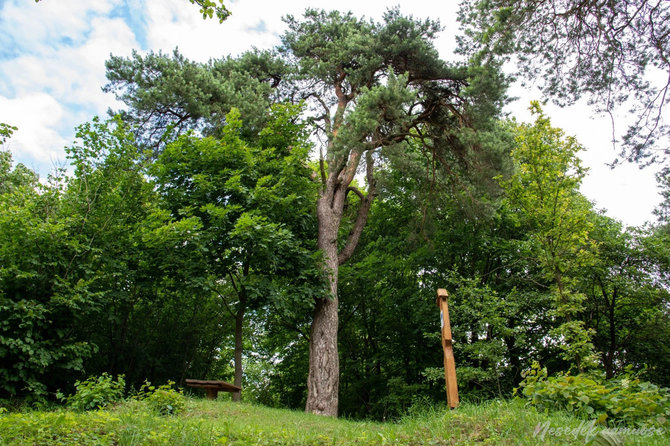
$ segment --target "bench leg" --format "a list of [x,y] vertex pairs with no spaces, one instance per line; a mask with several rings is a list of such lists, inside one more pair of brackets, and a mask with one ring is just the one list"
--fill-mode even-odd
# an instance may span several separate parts
[[217,398],[218,394],[218,389],[214,389],[208,388],[206,390],[207,395],[207,399],[209,399],[213,400]]

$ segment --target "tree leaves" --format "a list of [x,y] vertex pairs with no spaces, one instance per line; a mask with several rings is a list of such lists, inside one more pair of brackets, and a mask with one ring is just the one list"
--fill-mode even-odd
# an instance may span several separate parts
[[218,5],[216,1],[208,0],[188,0],[193,4],[200,6],[200,12],[203,16],[203,19],[211,18],[215,15],[219,19],[219,23],[223,23],[232,13],[225,7],[223,0],[218,0]]

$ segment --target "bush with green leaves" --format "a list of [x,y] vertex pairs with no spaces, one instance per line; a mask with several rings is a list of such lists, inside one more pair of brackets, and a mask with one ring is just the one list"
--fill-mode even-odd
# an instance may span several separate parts
[[83,381],[75,381],[76,392],[72,395],[66,398],[60,398],[66,400],[67,404],[73,409],[79,411],[91,410],[105,407],[109,405],[123,400],[125,389],[125,382],[124,375],[118,375],[115,381],[108,373],[104,373],[98,377],[90,377]]
[[147,382],[141,387],[138,395],[138,399],[146,401],[152,410],[161,415],[176,415],[180,413],[184,410],[186,400],[181,389],[177,389],[173,388],[175,382],[170,381],[162,386],[156,387]]
[[651,383],[642,381],[629,370],[619,379],[605,380],[596,376],[584,374],[548,377],[546,368],[542,368],[536,361],[530,369],[523,373],[524,379],[520,385],[521,392],[528,400],[529,404],[545,411],[557,409],[568,411],[585,418],[595,418],[600,423],[611,422],[618,423],[622,422],[627,425],[649,425],[665,427],[670,426],[670,389],[659,387]]

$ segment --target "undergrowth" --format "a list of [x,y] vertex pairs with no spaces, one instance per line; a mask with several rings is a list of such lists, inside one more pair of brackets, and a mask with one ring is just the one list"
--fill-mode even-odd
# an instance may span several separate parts
[[661,388],[651,383],[642,381],[630,371],[616,379],[607,380],[596,375],[581,374],[575,375],[563,375],[548,377],[546,368],[542,368],[535,362],[532,367],[523,373],[524,379],[520,386],[521,393],[531,405],[542,411],[563,410],[583,419],[595,419],[599,424],[612,426],[643,427],[670,429],[670,389]]

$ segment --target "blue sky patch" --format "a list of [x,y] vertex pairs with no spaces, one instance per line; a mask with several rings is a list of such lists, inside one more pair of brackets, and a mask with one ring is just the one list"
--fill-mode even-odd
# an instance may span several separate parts
[[250,32],[260,33],[264,33],[268,32],[268,30],[267,25],[265,21],[261,19],[256,25],[247,27],[246,30]]
[[111,18],[121,18],[133,32],[136,40],[139,44],[141,49],[146,50],[148,49],[147,29],[148,25],[146,19],[144,1],[129,1],[127,0],[114,7],[109,16]]

